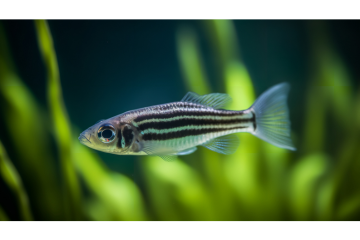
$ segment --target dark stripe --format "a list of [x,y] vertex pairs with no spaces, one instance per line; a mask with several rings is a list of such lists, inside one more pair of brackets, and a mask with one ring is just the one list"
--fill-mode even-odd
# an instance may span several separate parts
[[200,119],[183,119],[175,120],[167,122],[149,122],[139,125],[140,130],[143,131],[150,128],[153,129],[167,129],[186,126],[193,125],[207,125],[214,124],[212,125],[219,124],[229,124],[244,123],[248,123],[253,121],[253,118],[249,118],[247,119],[240,119],[228,120]]
[[256,124],[256,120],[255,113],[256,112],[252,111],[253,118],[252,116],[251,120],[253,123],[253,128],[255,129],[253,129],[255,132],[257,125]]
[[134,119],[136,123],[137,122],[138,122],[149,119],[162,119],[175,117],[180,116],[217,116],[224,117],[229,116],[242,115],[242,112],[240,111],[219,110],[212,110],[214,111],[204,109],[203,111],[197,110],[198,111],[193,111],[175,110],[172,112],[156,114],[152,114],[144,113]]
[[246,128],[248,127],[233,127],[231,128],[221,128],[203,129],[199,129],[183,130],[174,132],[170,132],[165,134],[149,133],[143,135],[143,140],[167,140],[189,136],[195,136],[203,134],[218,132],[231,130],[235,129],[239,129]]

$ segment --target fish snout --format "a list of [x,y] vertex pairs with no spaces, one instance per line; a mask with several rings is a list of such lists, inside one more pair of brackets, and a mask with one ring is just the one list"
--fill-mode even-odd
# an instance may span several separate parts
[[78,139],[82,144],[91,144],[90,138],[91,136],[90,134],[86,133],[86,131],[82,132],[84,133],[81,133]]

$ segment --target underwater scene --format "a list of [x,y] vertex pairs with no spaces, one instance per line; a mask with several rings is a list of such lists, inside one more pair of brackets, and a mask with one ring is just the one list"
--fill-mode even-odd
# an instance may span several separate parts
[[[30,220],[161,221],[338,221],[360,220],[360,21],[280,20],[18,20],[1,20],[0,28],[0,220]],[[92,125],[104,127],[102,121],[131,110],[189,99],[200,99],[199,94],[227,93],[233,101],[224,101],[221,109],[241,111],[249,109],[259,97],[274,86],[282,86],[289,94],[281,99],[287,102],[288,117],[287,143],[275,136],[272,142],[249,131],[231,134],[240,141],[232,151],[216,151],[216,146],[202,145],[166,158],[150,147],[141,155],[117,155],[83,143],[90,140],[85,135]],[[118,133],[112,127],[103,129],[99,136],[105,144]],[[118,141],[117,147],[127,147],[129,136],[125,137],[123,129],[123,142]],[[217,142],[219,148],[227,146],[225,142]],[[257,122],[254,128],[260,128],[262,123]]]

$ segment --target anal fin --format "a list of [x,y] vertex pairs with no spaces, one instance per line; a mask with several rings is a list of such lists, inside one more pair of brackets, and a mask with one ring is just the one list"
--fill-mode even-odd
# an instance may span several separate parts
[[222,154],[229,155],[227,154],[232,154],[236,151],[238,147],[240,142],[238,137],[236,135],[232,134],[233,135],[227,135],[212,139],[201,145],[211,150]]

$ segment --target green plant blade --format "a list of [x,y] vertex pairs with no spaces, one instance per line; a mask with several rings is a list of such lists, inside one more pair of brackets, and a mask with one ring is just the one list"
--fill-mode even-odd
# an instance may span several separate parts
[[9,221],[9,219],[4,211],[0,205],[0,221]]
[[28,192],[32,205],[32,209],[38,213],[35,219],[44,220],[59,220],[63,219],[62,214],[63,210],[60,201],[59,187],[56,178],[56,173],[54,164],[54,160],[51,154],[50,137],[47,131],[47,120],[46,116],[36,101],[34,97],[21,80],[17,74],[10,52],[10,48],[1,22],[0,23],[0,102],[1,106],[0,110],[2,119],[4,123],[3,129],[9,133],[7,141],[16,151],[17,168],[23,179],[27,179],[24,183],[31,191]]
[[325,175],[326,166],[329,160],[325,155],[321,154],[313,154],[303,159],[296,165],[292,171],[290,180],[289,185],[289,189],[291,208],[293,212],[295,220],[313,220],[315,217],[314,211],[315,209],[315,200],[317,196],[316,192],[317,190],[316,186],[319,182],[320,178]]
[[[100,221],[105,214],[111,218],[107,220],[146,220],[147,218],[142,197],[139,190],[132,180],[129,179],[124,175],[112,172],[103,165],[100,159],[87,148],[78,142],[74,142],[74,152],[73,150],[75,164],[78,171],[84,180],[86,185],[99,201],[101,201],[102,207],[98,204],[94,205],[96,208],[92,208],[96,213],[91,215]],[[95,211],[99,209],[104,212]]]
[[0,143],[0,173],[5,182],[14,193],[17,198],[19,206],[21,216],[22,220],[26,220],[29,221],[33,220],[32,215],[30,208],[29,201],[27,194],[23,186],[20,176],[12,163],[8,157],[4,148],[1,142]]
[[170,163],[164,161],[158,157],[149,157],[151,156],[142,158],[147,187],[150,191],[150,199],[151,207],[155,210],[156,218],[160,220],[214,220],[214,213],[211,207],[208,194],[201,179],[195,171],[179,160]]
[[177,33],[177,50],[180,61],[180,67],[181,67],[187,89],[192,91],[200,95],[207,94],[211,92],[206,75],[204,69],[203,62],[200,56],[200,53],[197,41],[196,34],[189,28],[181,28]]
[[38,20],[35,23],[39,46],[47,70],[48,86],[48,100],[55,137],[59,151],[60,158],[64,180],[67,215],[70,219],[81,219],[81,198],[80,189],[73,162],[72,155],[72,145],[71,130],[67,113],[63,100],[60,82],[60,78],[56,56],[50,31],[46,21]]

